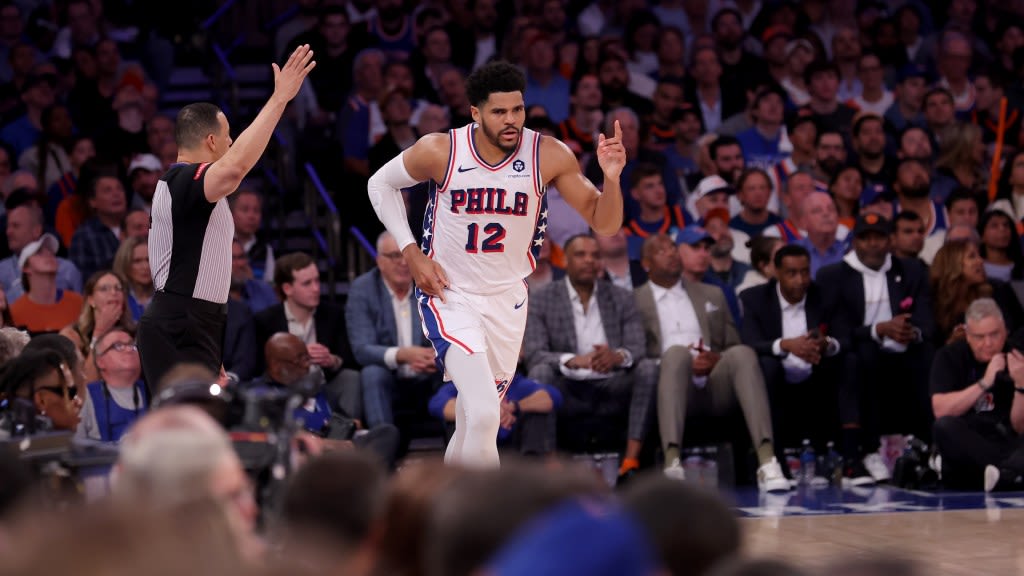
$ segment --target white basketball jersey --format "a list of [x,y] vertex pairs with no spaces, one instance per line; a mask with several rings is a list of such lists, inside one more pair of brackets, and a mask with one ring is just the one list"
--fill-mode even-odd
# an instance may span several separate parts
[[450,160],[443,183],[430,182],[429,199],[424,217],[424,231],[421,247],[424,253],[442,265],[453,287],[472,293],[491,294],[506,290],[512,284],[522,282],[534,269],[547,225],[547,213],[545,191],[539,169],[539,152],[540,134],[524,127],[516,150],[498,165],[489,165],[477,153],[473,139],[476,124],[450,130]]

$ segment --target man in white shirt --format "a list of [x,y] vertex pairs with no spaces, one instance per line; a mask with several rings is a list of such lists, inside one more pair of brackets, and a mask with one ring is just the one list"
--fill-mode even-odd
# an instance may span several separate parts
[[682,447],[685,420],[694,410],[722,415],[740,406],[760,465],[756,476],[761,491],[788,491],[790,487],[775,456],[769,402],[764,382],[754,351],[741,343],[723,293],[717,286],[682,280],[683,263],[674,241],[664,234],[649,238],[644,247],[643,263],[649,274],[650,281],[636,290],[637,308],[642,316],[647,338],[647,357],[660,359],[657,402],[658,423],[665,455],[665,475],[675,479],[685,479],[680,453]]
[[783,447],[798,447],[802,439],[810,439],[816,450],[824,449],[827,441],[838,439],[838,401],[836,381],[840,347],[838,341],[828,336],[828,320],[818,286],[811,281],[809,253],[805,247],[791,244],[778,249],[774,257],[776,277],[766,284],[745,291],[741,296],[745,313],[741,336],[744,343],[756,351],[770,399],[777,440]]
[[564,398],[558,420],[560,428],[574,437],[585,435],[584,442],[589,443],[594,436],[587,426],[616,432],[614,425],[628,414],[626,448],[620,474],[625,474],[639,467],[639,457],[653,403],[657,368],[654,361],[646,358],[643,327],[631,292],[604,280],[598,242],[588,235],[578,235],[568,239],[564,247],[566,258],[566,280],[549,284],[531,295],[524,344],[523,355],[531,379],[558,387]]
[[377,267],[356,278],[351,285],[345,309],[346,325],[354,356],[362,367],[360,377],[366,421],[371,426],[381,423],[394,424],[393,405],[396,399],[415,400],[425,408],[426,401],[440,385],[440,376],[434,361],[434,353],[423,334],[412,288],[412,275],[392,235],[384,231],[377,240]]

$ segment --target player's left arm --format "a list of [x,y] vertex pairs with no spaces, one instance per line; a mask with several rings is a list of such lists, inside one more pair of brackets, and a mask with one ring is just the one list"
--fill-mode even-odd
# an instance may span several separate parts
[[595,232],[604,235],[613,235],[621,228],[623,221],[623,201],[620,183],[620,175],[626,163],[626,153],[621,141],[621,129],[617,120],[614,126],[615,134],[611,139],[600,134],[597,149],[597,156],[604,175],[603,192],[582,174],[575,156],[565,144],[551,137],[545,137],[541,142],[542,173],[568,203],[581,214]]

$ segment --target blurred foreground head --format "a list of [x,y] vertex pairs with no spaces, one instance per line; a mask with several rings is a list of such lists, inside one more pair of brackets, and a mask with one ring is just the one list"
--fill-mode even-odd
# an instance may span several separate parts
[[112,474],[112,491],[115,497],[130,506],[147,507],[156,510],[171,510],[198,500],[211,499],[223,504],[240,535],[251,534],[257,514],[252,487],[229,438],[223,428],[206,413],[195,406],[182,405],[165,407],[147,414],[136,422],[122,440],[119,459]]

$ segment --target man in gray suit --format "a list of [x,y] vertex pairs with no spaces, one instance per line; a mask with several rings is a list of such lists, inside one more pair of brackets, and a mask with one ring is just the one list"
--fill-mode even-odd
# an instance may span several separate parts
[[639,467],[639,455],[646,432],[653,399],[657,368],[654,361],[646,358],[643,328],[631,293],[601,278],[603,271],[597,239],[588,235],[577,235],[567,240],[564,249],[566,257],[566,280],[549,283],[531,296],[524,342],[524,355],[530,378],[557,387],[564,397],[561,413],[570,419],[579,416],[613,417],[628,410],[629,417],[626,448],[620,474],[626,474]]
[[686,415],[695,409],[721,415],[739,403],[760,462],[757,473],[758,487],[763,491],[788,491],[790,487],[775,457],[772,442],[772,429],[767,392],[755,351],[741,342],[722,289],[699,282],[698,271],[707,267],[703,259],[710,258],[709,247],[714,241],[702,227],[688,226],[677,235],[678,249],[667,235],[649,237],[644,245],[642,262],[649,275],[649,281],[635,290],[637,307],[643,319],[649,358],[661,358],[657,387],[657,413],[666,466],[664,472],[670,478],[685,479],[680,456]]
[[395,393],[421,400],[425,411],[427,400],[441,383],[434,360],[434,354],[423,334],[412,288],[412,278],[409,268],[390,233],[384,232],[377,239],[377,267],[355,279],[350,288],[345,310],[348,335],[356,360],[363,366],[360,374],[366,424],[370,427],[383,423],[394,424],[392,405]]

